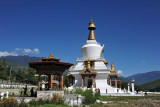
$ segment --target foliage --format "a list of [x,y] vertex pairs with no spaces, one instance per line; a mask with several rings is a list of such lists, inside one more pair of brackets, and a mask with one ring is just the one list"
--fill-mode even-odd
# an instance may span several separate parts
[[100,93],[95,93],[95,99],[99,99],[101,97]]
[[53,94],[53,97],[51,99],[51,103],[54,104],[63,104],[64,102],[64,98],[63,97],[56,94]]
[[9,98],[5,99],[5,100],[0,102],[0,107],[17,107],[18,105],[18,103],[16,99],[14,98]]
[[37,84],[37,80],[38,80],[35,75],[36,73],[34,69],[30,68],[28,68],[27,76],[28,78],[27,79],[29,83],[33,84]]
[[72,90],[68,90],[67,88],[64,89],[64,93],[67,94],[82,94],[83,92],[82,88],[74,86],[73,85],[73,89]]
[[76,95],[77,94],[82,94],[83,92],[82,88],[78,87],[79,88],[75,88]]
[[3,71],[5,68],[5,64],[4,66],[1,60],[0,63],[0,71]]
[[51,99],[47,99],[41,100],[43,99],[34,100],[32,100],[28,103],[32,106],[35,106],[47,104],[64,104],[64,98],[56,94],[53,94],[53,97]]
[[143,89],[138,85],[135,84],[135,90],[138,90],[139,91]]
[[47,98],[49,99],[45,99],[41,100],[43,99],[37,99],[39,100],[35,99],[30,100],[28,103],[25,103],[24,98],[20,99],[20,103],[18,104],[17,100],[14,98],[8,98],[2,101],[0,101],[0,107],[30,107],[34,106],[32,107],[48,104],[52,104],[52,106],[56,105],[57,106],[58,105],[59,107],[59,105],[63,107],[63,106],[67,106],[68,107],[68,105],[65,105],[64,102],[64,98],[56,94],[53,94],[53,97],[51,99]]
[[121,89],[125,89],[123,88],[127,89],[128,87],[128,82],[126,82],[122,81],[121,85]]
[[67,74],[68,73],[64,74],[63,79],[64,77],[63,82],[65,87],[68,87],[69,85],[69,78],[66,76]]
[[157,91],[155,92],[160,92],[160,79],[156,79],[158,80],[155,80],[151,82],[144,84],[141,85],[141,87],[143,90],[144,92],[146,90],[154,92]]
[[39,104],[39,102],[37,100],[33,99],[29,101],[29,104],[32,106],[38,106]]
[[21,98],[20,100],[19,107],[28,107],[31,106],[27,103],[25,103],[24,98]]
[[94,97],[92,89],[88,89],[86,90],[82,93],[82,97],[83,95],[85,97],[83,103],[83,104],[90,105],[88,104],[93,104],[96,100],[96,98]]
[[24,66],[22,66],[22,65],[11,62],[6,61],[2,63],[2,61],[0,61],[0,79],[3,80],[9,80],[9,76],[12,83],[13,82],[19,82],[24,83],[37,84],[37,80],[39,79],[35,76],[35,70],[31,68]]
[[59,86],[55,85],[57,86],[53,86],[53,90],[59,90]]

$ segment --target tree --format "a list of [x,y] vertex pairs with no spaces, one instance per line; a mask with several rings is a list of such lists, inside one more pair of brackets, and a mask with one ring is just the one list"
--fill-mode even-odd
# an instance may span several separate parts
[[63,81],[64,85],[64,86],[68,87],[69,85],[69,79],[66,75],[68,74],[65,74],[64,77]]
[[5,65],[2,64],[2,62],[0,62],[0,72],[4,70],[5,69]]
[[122,81],[121,86],[122,90],[123,89],[125,88],[126,90],[128,87],[128,82],[126,82]]
[[37,80],[38,80],[35,75],[36,73],[34,69],[30,68],[28,68],[27,76],[28,78],[27,79],[29,83],[33,84],[37,84]]
[[7,78],[7,76],[4,70],[5,70],[5,65],[2,64],[2,62],[0,62],[0,79],[2,79],[6,80]]

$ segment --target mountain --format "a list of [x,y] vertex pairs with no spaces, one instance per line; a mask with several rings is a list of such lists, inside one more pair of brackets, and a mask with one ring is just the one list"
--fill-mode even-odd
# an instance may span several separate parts
[[139,85],[147,83],[155,80],[160,79],[160,71],[150,71],[152,72],[140,73],[137,74],[124,78],[123,77],[123,81],[129,82],[129,84],[134,77],[135,80],[135,84]]
[[155,80],[151,82],[144,84],[143,84],[140,86],[146,90],[152,91],[155,92],[153,91],[160,92],[160,79],[156,79],[158,80]]
[[[150,71],[152,72],[141,73],[137,74],[124,78],[125,77],[121,78],[122,80],[130,83],[133,78],[135,79],[135,84],[139,85],[147,83],[155,80],[160,79],[160,71]],[[17,64],[15,65],[20,64],[19,66],[21,65],[28,66],[28,62],[32,62],[41,61],[41,58],[43,57],[32,57],[26,55],[22,56],[10,56],[0,57],[0,60],[4,60],[5,59],[7,61],[9,61],[9,63],[14,62],[11,64],[15,63]]]
[[3,59],[0,59],[0,63],[6,66],[6,70],[7,68],[14,71],[18,71],[17,70],[25,68],[26,70],[27,66],[17,63],[8,61],[4,60],[6,59],[1,60]]
[[28,62],[32,62],[41,61],[41,57],[31,57],[27,55],[23,55],[25,56],[10,56],[0,57],[0,60],[4,60],[5,59],[7,61],[17,63],[23,65],[28,66]]

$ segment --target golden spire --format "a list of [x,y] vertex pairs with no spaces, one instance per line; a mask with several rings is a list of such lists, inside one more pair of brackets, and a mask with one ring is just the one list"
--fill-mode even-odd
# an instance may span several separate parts
[[49,57],[49,58],[53,58],[52,51]]
[[115,71],[114,64],[112,62],[111,67],[111,71]]
[[90,31],[89,35],[88,40],[96,40],[94,31],[96,28],[94,23],[91,17],[91,22],[89,23],[89,27],[88,28]]

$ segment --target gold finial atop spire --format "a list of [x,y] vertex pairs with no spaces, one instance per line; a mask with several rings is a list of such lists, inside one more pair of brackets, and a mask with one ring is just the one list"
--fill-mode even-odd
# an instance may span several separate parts
[[52,51],[49,57],[49,58],[53,58]]
[[115,71],[114,64],[112,62],[111,66],[111,70],[114,71]]
[[91,17],[91,22],[93,22],[92,18]]
[[96,40],[94,31],[96,28],[94,23],[91,17],[91,22],[89,23],[89,27],[88,28],[90,31],[89,35],[88,40]]

